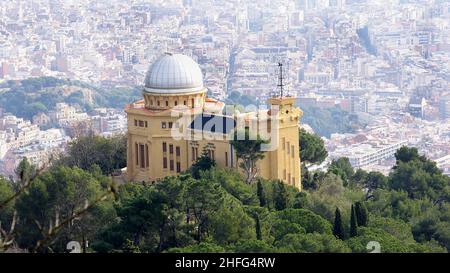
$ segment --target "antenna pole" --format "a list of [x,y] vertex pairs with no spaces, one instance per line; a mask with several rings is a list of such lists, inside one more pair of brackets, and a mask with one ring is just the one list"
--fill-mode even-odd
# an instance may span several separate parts
[[280,72],[279,75],[279,82],[278,87],[280,87],[280,96],[282,99],[283,95],[283,86],[284,88],[283,79],[283,72],[282,67],[283,65],[280,61],[278,64]]

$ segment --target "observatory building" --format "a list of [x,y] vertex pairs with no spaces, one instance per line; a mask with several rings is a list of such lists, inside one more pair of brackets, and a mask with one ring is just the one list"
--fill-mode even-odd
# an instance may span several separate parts
[[269,139],[264,158],[257,162],[258,176],[268,179],[277,179],[301,189],[301,183],[298,129],[302,112],[299,108],[294,107],[295,98],[278,95],[269,99],[267,109],[243,113],[227,113],[224,102],[207,97],[207,89],[203,83],[203,74],[198,64],[186,55],[165,53],[149,67],[142,92],[143,99],[126,106],[128,121],[127,165],[126,176],[129,181],[152,182],[164,177],[176,175],[189,169],[204,152],[215,161],[218,167],[240,169],[240,162],[229,140],[240,129],[249,128],[249,132],[261,135],[264,131]]

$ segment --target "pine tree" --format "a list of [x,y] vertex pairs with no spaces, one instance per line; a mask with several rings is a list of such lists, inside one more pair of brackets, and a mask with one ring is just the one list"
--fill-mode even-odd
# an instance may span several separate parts
[[341,213],[338,207],[337,209],[336,207],[335,216],[333,231],[333,235],[342,240],[344,240],[344,230],[342,221],[341,217]]
[[200,175],[201,171],[205,171],[210,169],[216,166],[216,164],[215,160],[211,159],[208,154],[208,150],[204,149],[201,155],[197,160],[191,167],[190,170],[192,174],[192,176],[196,179],[200,179]]
[[260,223],[259,216],[256,216],[256,236],[257,240],[262,240],[261,229]]
[[357,221],[358,226],[367,226],[368,222],[368,213],[367,209],[364,204],[364,203],[358,201],[358,202],[355,203],[355,209]]
[[[236,131],[235,134],[234,139],[229,142],[233,147],[235,149],[237,158],[240,160],[240,167],[245,171],[246,175],[246,183],[251,184],[258,174],[259,170],[257,167],[257,161],[263,159],[265,156],[265,152],[261,149],[261,145],[265,144],[268,142],[262,139],[259,135],[253,136],[250,131],[247,127],[244,132],[240,132]],[[240,139],[241,133],[244,133],[245,139],[242,140]]]
[[266,204],[266,199],[264,189],[261,180],[258,180],[257,185],[257,195],[259,199],[260,205],[262,207],[264,207]]
[[280,181],[278,181],[278,182],[274,184],[275,190],[274,192],[275,196],[275,209],[278,210],[283,210],[287,208],[287,192],[284,183]]
[[357,226],[358,226],[357,222],[355,209],[353,205],[351,207],[351,211],[350,228],[350,237],[354,237],[357,236]]

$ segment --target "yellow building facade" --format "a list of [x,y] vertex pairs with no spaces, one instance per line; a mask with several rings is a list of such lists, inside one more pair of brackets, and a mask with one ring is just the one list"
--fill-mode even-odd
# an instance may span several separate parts
[[266,132],[270,140],[264,158],[257,163],[258,175],[267,179],[278,179],[301,190],[301,177],[298,130],[302,111],[294,106],[295,98],[289,97],[276,97],[268,99],[269,109],[240,114],[234,112],[230,114],[226,113],[224,103],[206,96],[207,90],[203,84],[203,75],[198,65],[186,55],[167,53],[154,62],[148,70],[143,91],[143,99],[127,106],[126,110],[128,121],[127,180],[132,181],[152,182],[164,177],[178,174],[190,168],[205,150],[216,162],[218,167],[239,169],[239,161],[229,139],[240,128],[249,128],[251,132],[257,133]]

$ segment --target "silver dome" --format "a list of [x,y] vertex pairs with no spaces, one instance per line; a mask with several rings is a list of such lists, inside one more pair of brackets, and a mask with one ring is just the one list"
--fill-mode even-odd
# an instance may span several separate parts
[[202,91],[204,90],[203,81],[203,76],[200,68],[198,64],[188,56],[180,54],[173,54],[167,53],[159,58],[150,66],[145,79],[145,86],[144,91],[150,93],[173,94]]

